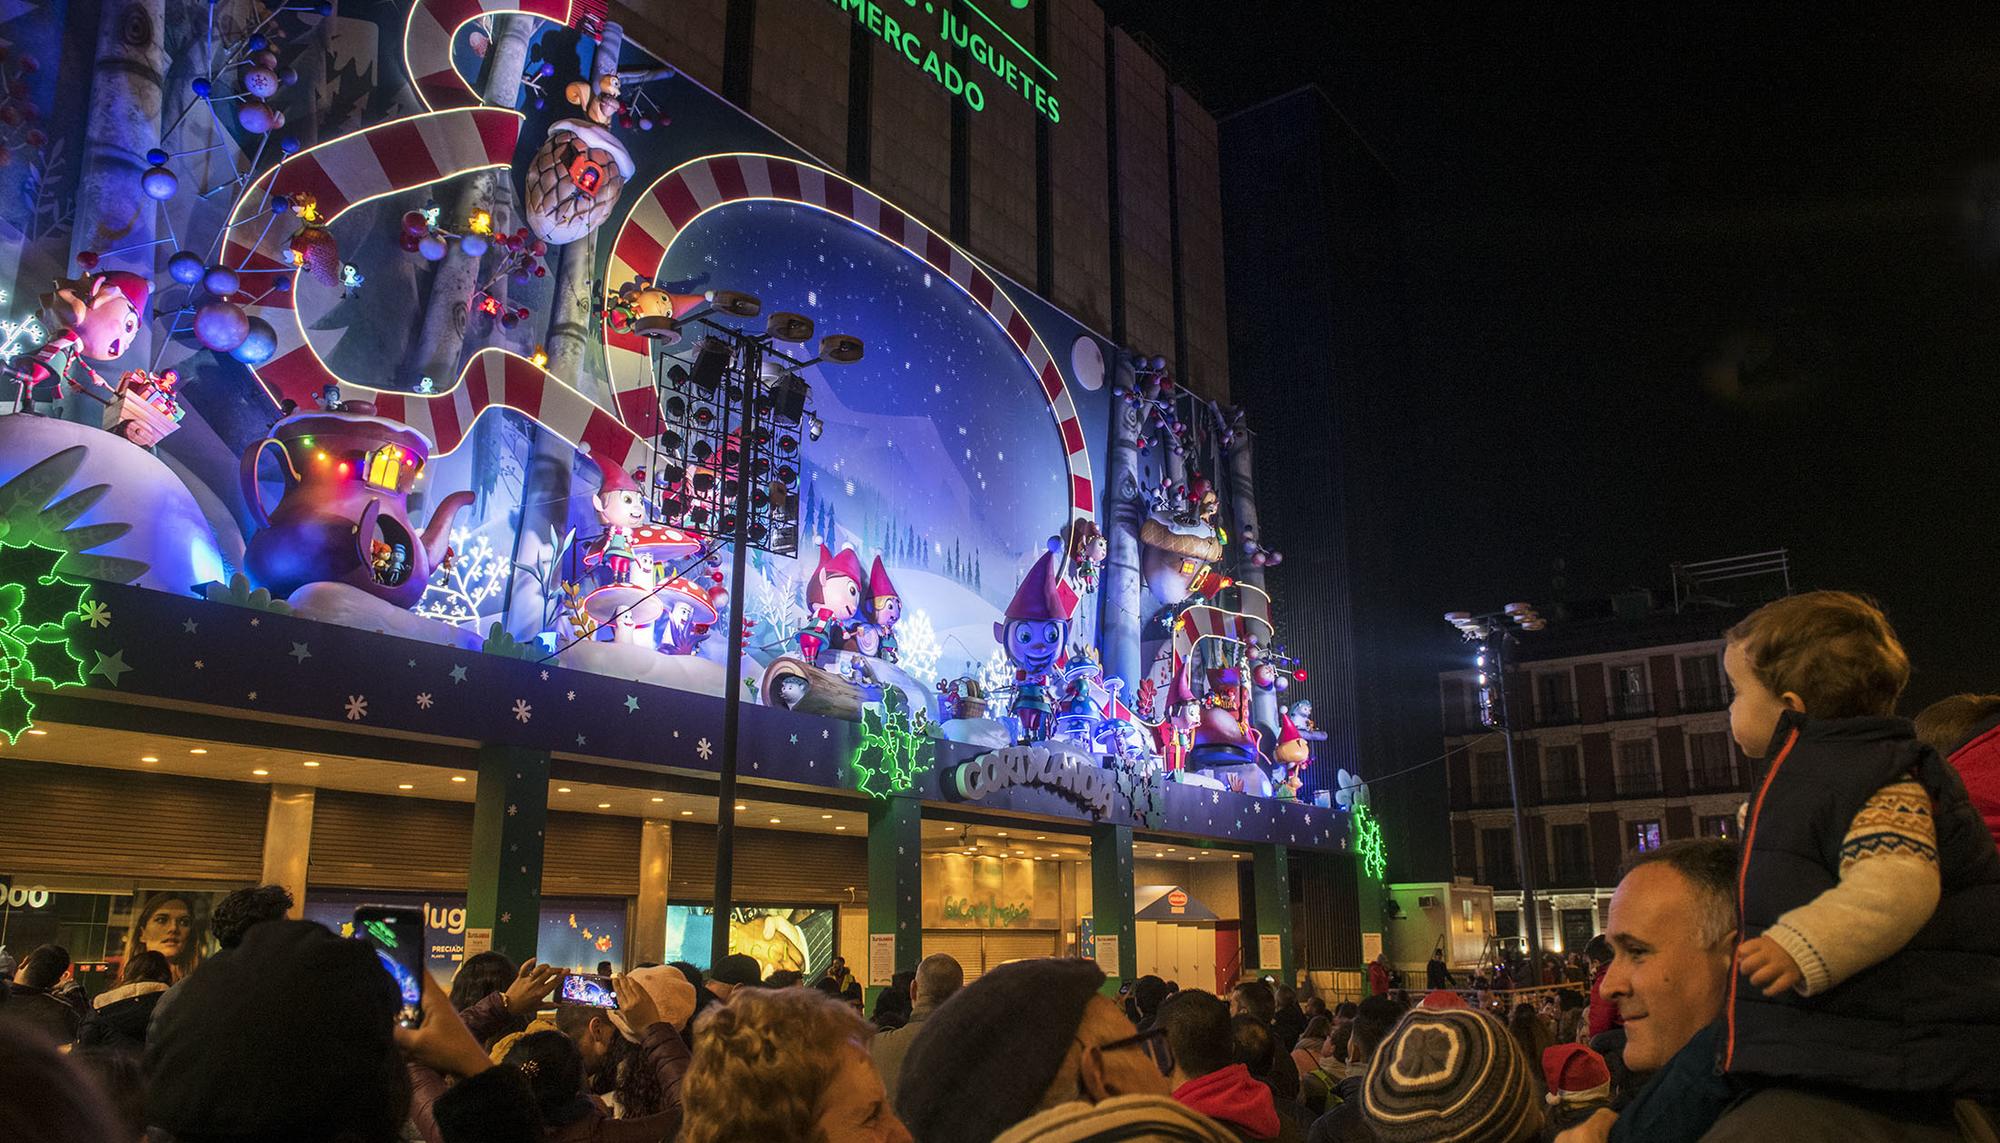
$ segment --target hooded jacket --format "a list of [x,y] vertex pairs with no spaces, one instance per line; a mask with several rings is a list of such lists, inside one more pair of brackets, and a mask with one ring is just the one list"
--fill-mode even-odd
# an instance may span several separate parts
[[1975,808],[1984,820],[1990,833],[2000,843],[2000,714],[1975,727],[1965,742],[1953,749],[1949,758],[1950,763],[1957,771]]
[[1177,1102],[1223,1124],[1248,1140],[1274,1140],[1280,1136],[1281,1123],[1271,1090],[1252,1076],[1244,1064],[1234,1064],[1211,1073],[1190,1079],[1171,1093]]
[[141,981],[108,990],[94,999],[94,1011],[83,1021],[78,1042],[81,1047],[107,1047],[143,1049],[149,1025],[155,1008],[168,986],[163,983]]
[[1987,1097],[2000,1092],[2000,988],[2000,924],[2000,855],[1956,771],[1916,738],[1908,720],[1877,717],[1817,720],[1790,711],[1781,717],[1747,820],[1738,885],[1740,938],[1759,936],[1783,915],[1838,884],[1842,842],[1851,821],[1876,791],[1908,774],[1921,784],[1932,801],[1940,869],[1940,900],[1930,919],[1902,949],[1823,994],[1767,997],[1733,971],[1720,1057],[1727,1073],[1899,1092],[1940,1092]]

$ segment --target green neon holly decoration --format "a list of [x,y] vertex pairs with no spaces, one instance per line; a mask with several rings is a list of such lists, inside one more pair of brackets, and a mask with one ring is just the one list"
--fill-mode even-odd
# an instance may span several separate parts
[[1367,804],[1361,803],[1354,807],[1350,822],[1350,833],[1353,840],[1353,850],[1361,860],[1363,869],[1371,878],[1380,881],[1386,877],[1386,853],[1380,824],[1373,816]]
[[84,621],[90,592],[86,584],[55,570],[67,552],[36,545],[0,545],[0,735],[11,745],[32,726],[35,704],[28,691],[29,686],[56,688],[85,685],[85,661],[73,651],[71,623]]
[[912,717],[900,688],[884,687],[883,708],[868,707],[863,710],[860,741],[850,761],[856,789],[879,798],[911,789],[925,766],[924,755],[930,742],[921,713]]

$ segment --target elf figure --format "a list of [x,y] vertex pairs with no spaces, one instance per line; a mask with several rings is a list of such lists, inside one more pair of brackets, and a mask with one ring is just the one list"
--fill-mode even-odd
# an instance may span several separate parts
[[807,585],[806,601],[813,620],[798,633],[802,658],[816,663],[822,655],[849,649],[851,631],[861,610],[863,580],[857,553],[851,548],[845,548],[836,556],[822,543],[818,564]]
[[57,279],[54,291],[41,297],[43,323],[56,331],[35,350],[12,361],[9,371],[20,386],[20,409],[28,410],[31,402],[47,407],[60,399],[66,382],[71,393],[98,389],[94,396],[108,403],[115,391],[88,363],[115,361],[132,344],[142,323],[150,289],[148,280],[127,271],[108,271],[74,279]]
[[1038,559],[1018,588],[1005,613],[1005,620],[994,625],[995,636],[1014,669],[1014,695],[1009,711],[1020,719],[1026,740],[1041,739],[1051,724],[1057,695],[1053,672],[1059,668],[1078,594],[1054,571],[1054,551],[1047,551]]
[[638,557],[632,542],[634,532],[648,522],[648,511],[643,492],[634,478],[619,466],[606,466],[600,490],[593,497],[593,504],[604,530],[594,551],[586,555],[586,565],[601,562],[608,568],[614,584],[631,584],[634,564]]
[[1166,697],[1165,717],[1158,729],[1158,743],[1165,766],[1169,771],[1185,769],[1187,753],[1191,748],[1195,729],[1201,721],[1201,703],[1191,690],[1185,665],[1175,673]]
[[1274,751],[1275,760],[1281,765],[1276,796],[1282,799],[1295,799],[1302,782],[1302,772],[1309,760],[1310,746],[1288,714],[1281,714],[1279,741]]
[[899,594],[890,579],[880,556],[873,558],[869,579],[870,612],[877,644],[874,654],[892,663],[898,662],[898,645],[893,629],[903,613]]

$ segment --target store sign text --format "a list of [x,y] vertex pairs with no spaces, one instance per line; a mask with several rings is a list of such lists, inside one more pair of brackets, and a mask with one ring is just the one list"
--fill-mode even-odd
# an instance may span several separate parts
[[1100,818],[1110,813],[1115,777],[1099,766],[1093,758],[1058,747],[1035,745],[1008,747],[996,750],[957,766],[948,779],[948,788],[967,800],[981,800],[994,792],[1015,786],[1041,787],[1074,799]]
[[[985,31],[946,9],[945,0],[902,0],[909,23],[896,20],[896,0],[829,0],[882,41],[976,113],[985,109],[987,97],[976,76],[963,74],[950,60],[955,49],[963,49],[971,60],[990,72],[994,80],[1019,96],[1052,124],[1060,121],[1059,101],[1047,85],[1056,82],[1056,75],[975,5],[974,0],[957,1],[985,24]],[[926,41],[915,20],[935,15],[938,19],[936,47]]]
[[1007,904],[990,897],[985,902],[976,902],[968,898],[947,897],[942,900],[942,917],[945,922],[967,922],[986,927],[1005,927],[1014,925],[1032,915],[1032,908],[1026,902]]
[[0,881],[0,900],[4,900],[5,905],[12,908],[42,908],[47,906],[51,895],[49,890],[44,886],[25,886],[9,885]]

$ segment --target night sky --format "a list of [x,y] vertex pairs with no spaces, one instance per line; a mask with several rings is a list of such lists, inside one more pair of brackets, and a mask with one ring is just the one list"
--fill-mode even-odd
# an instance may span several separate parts
[[[1396,498],[1394,605],[1372,617],[1404,650],[1377,666],[1404,681],[1417,708],[1399,749],[1412,762],[1439,753],[1434,672],[1463,663],[1442,611],[1551,597],[1552,562],[1563,559],[1572,596],[1668,582],[1668,564],[1789,547],[1796,586],[1861,589],[1884,603],[1916,662],[1905,714],[1956,690],[2000,691],[1993,581],[1996,475],[1988,454],[2000,397],[2000,13],[1987,6],[1793,5],[1564,7],[1559,17],[1515,5],[1329,5],[1303,0],[1232,7],[1229,38],[1152,0],[1106,0],[1111,20],[1150,38],[1175,74],[1219,115],[1314,81],[1376,152],[1399,186],[1408,296],[1409,376],[1389,379],[1368,413],[1374,438],[1410,442],[1354,458],[1355,478]],[[1750,360],[1734,384],[1712,362]]]

